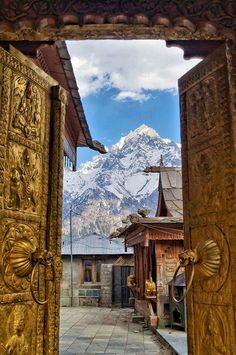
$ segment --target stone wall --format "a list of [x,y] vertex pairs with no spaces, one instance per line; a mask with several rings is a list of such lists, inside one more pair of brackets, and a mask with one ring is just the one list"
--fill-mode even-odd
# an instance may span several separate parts
[[[63,273],[61,283],[61,305],[64,306],[71,306],[71,271],[70,256],[64,256],[62,257],[63,263]],[[73,306],[79,306],[79,287],[81,282],[80,277],[80,273],[82,262],[81,258],[77,256],[74,256],[73,259]]]
[[80,285],[79,292],[79,305],[82,306],[99,306],[100,294],[100,290],[101,286],[97,284],[85,284],[87,283]]
[[[98,256],[98,259],[104,258],[104,261],[102,261],[101,270],[101,282],[97,283],[88,282],[82,283],[81,277],[82,261],[82,257],[77,255],[73,256],[73,299],[72,305],[76,307],[81,305],[106,306],[112,306],[112,266],[117,259],[118,259],[119,255],[103,256],[102,257]],[[62,255],[63,267],[63,273],[61,283],[61,306],[67,307],[71,306],[71,272],[70,255]],[[126,259],[126,256],[121,256],[125,259]],[[130,257],[128,254],[127,261]]]
[[100,305],[106,307],[111,307],[112,305],[112,264],[102,264],[101,267],[101,292]]

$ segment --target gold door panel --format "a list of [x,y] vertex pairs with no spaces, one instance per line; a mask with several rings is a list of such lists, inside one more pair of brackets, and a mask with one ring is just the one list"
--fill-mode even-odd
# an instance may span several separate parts
[[[0,257],[1,261],[0,284],[0,354],[25,355],[58,354],[58,333],[59,287],[61,267],[60,256],[60,226],[63,148],[63,124],[64,120],[66,95],[56,82],[49,77],[29,60],[13,49],[11,54],[0,48],[0,203]],[[47,300],[45,305],[39,304],[41,300]],[[54,261],[55,266],[51,266]]]

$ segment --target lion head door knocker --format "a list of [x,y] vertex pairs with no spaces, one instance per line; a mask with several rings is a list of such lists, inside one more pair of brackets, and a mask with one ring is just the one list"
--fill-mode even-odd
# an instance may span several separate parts
[[[214,240],[209,239],[204,241],[197,245],[197,247],[193,250],[185,250],[183,253],[179,254],[179,264],[174,274],[171,284],[171,298],[175,303],[179,303],[183,301],[187,294],[192,284],[195,273],[195,268],[197,268],[202,277],[210,278],[218,273],[221,263],[221,255],[220,250],[217,244]],[[191,265],[192,269],[190,277],[189,282],[183,295],[178,299],[176,299],[175,294],[175,283],[177,275],[180,269]]]
[[[52,254],[46,250],[39,250],[35,231],[29,225],[21,224],[12,224],[6,233],[5,236],[2,248],[2,261],[1,265],[2,269],[3,277],[5,284],[8,288],[15,292],[21,292],[25,291],[30,287],[30,288],[34,301],[41,305],[46,304],[49,300],[52,294],[55,284],[55,271]],[[39,269],[40,265],[44,266],[47,272],[50,268],[52,276],[50,279],[52,282],[52,286],[47,297],[43,300],[36,297],[36,276],[39,275]]]

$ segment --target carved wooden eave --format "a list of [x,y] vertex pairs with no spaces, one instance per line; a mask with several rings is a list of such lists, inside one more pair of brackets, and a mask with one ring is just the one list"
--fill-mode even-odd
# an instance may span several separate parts
[[[70,39],[115,38],[120,39],[149,38],[171,40],[221,40],[227,38],[235,38],[236,24],[236,5],[234,0],[199,0],[195,1],[163,0],[136,1],[130,0],[116,0],[110,1],[98,0],[94,1],[88,0],[81,1],[69,0],[24,0],[20,1],[10,0],[2,0],[0,14],[0,40],[47,40]],[[191,54],[191,44],[187,43],[186,51]]]
[[70,109],[74,108],[74,121],[79,122],[81,129],[75,131],[77,132],[76,143],[77,147],[82,147],[88,146],[88,147],[101,153],[106,153],[105,147],[99,142],[92,139],[88,124],[85,116],[81,100],[79,93],[79,89],[77,85],[76,80],[73,69],[70,56],[67,49],[66,43],[63,41],[56,41],[56,47],[60,57],[60,61],[63,67],[65,75],[68,88],[70,93],[71,101]]
[[125,246],[130,247],[139,244],[148,246],[150,240],[156,241],[175,240],[184,240],[183,229],[183,224],[181,223],[172,224],[160,225],[160,223],[151,223],[153,224],[140,225],[136,225],[129,232],[128,229],[125,233]]
[[[88,147],[101,153],[106,153],[104,146],[100,143],[92,139],[88,125],[85,116],[76,81],[67,47],[64,41],[58,41],[53,45],[43,45],[38,48],[37,55],[38,60],[46,72],[47,72],[61,84],[69,93],[68,98],[67,112],[65,126],[65,137],[73,152],[73,156],[76,157],[76,147]],[[69,156],[70,158],[70,152],[67,152]]]
[[137,222],[131,224],[125,228],[121,229],[120,232],[117,231],[110,236],[109,239],[118,238],[125,238],[125,246],[134,246],[134,245],[147,242],[149,240],[183,240],[183,218],[173,217],[148,217],[144,218],[140,218]]

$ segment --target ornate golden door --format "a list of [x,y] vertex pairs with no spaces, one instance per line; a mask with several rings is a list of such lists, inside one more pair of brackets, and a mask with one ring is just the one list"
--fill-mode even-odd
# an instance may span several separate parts
[[[182,77],[179,81],[181,118],[183,165],[183,180],[185,223],[185,248],[193,250],[197,247],[201,259],[205,259],[205,265],[196,265],[193,283],[187,298],[188,328],[188,340],[189,354],[193,355],[218,354],[236,354],[235,320],[236,316],[236,210],[236,133],[236,64],[233,48],[229,43],[220,47],[213,53]],[[186,267],[189,281],[192,266]],[[219,270],[212,272],[218,262]],[[219,257],[215,256],[217,247],[219,251]],[[211,247],[215,243],[213,256]],[[210,249],[207,241],[212,243]]]
[[25,355],[58,354],[59,298],[59,283],[61,271],[60,247],[63,155],[63,127],[65,111],[66,92],[58,84],[35,65],[13,49],[9,53],[0,48],[0,215],[0,260],[1,264],[0,283],[0,354]]

